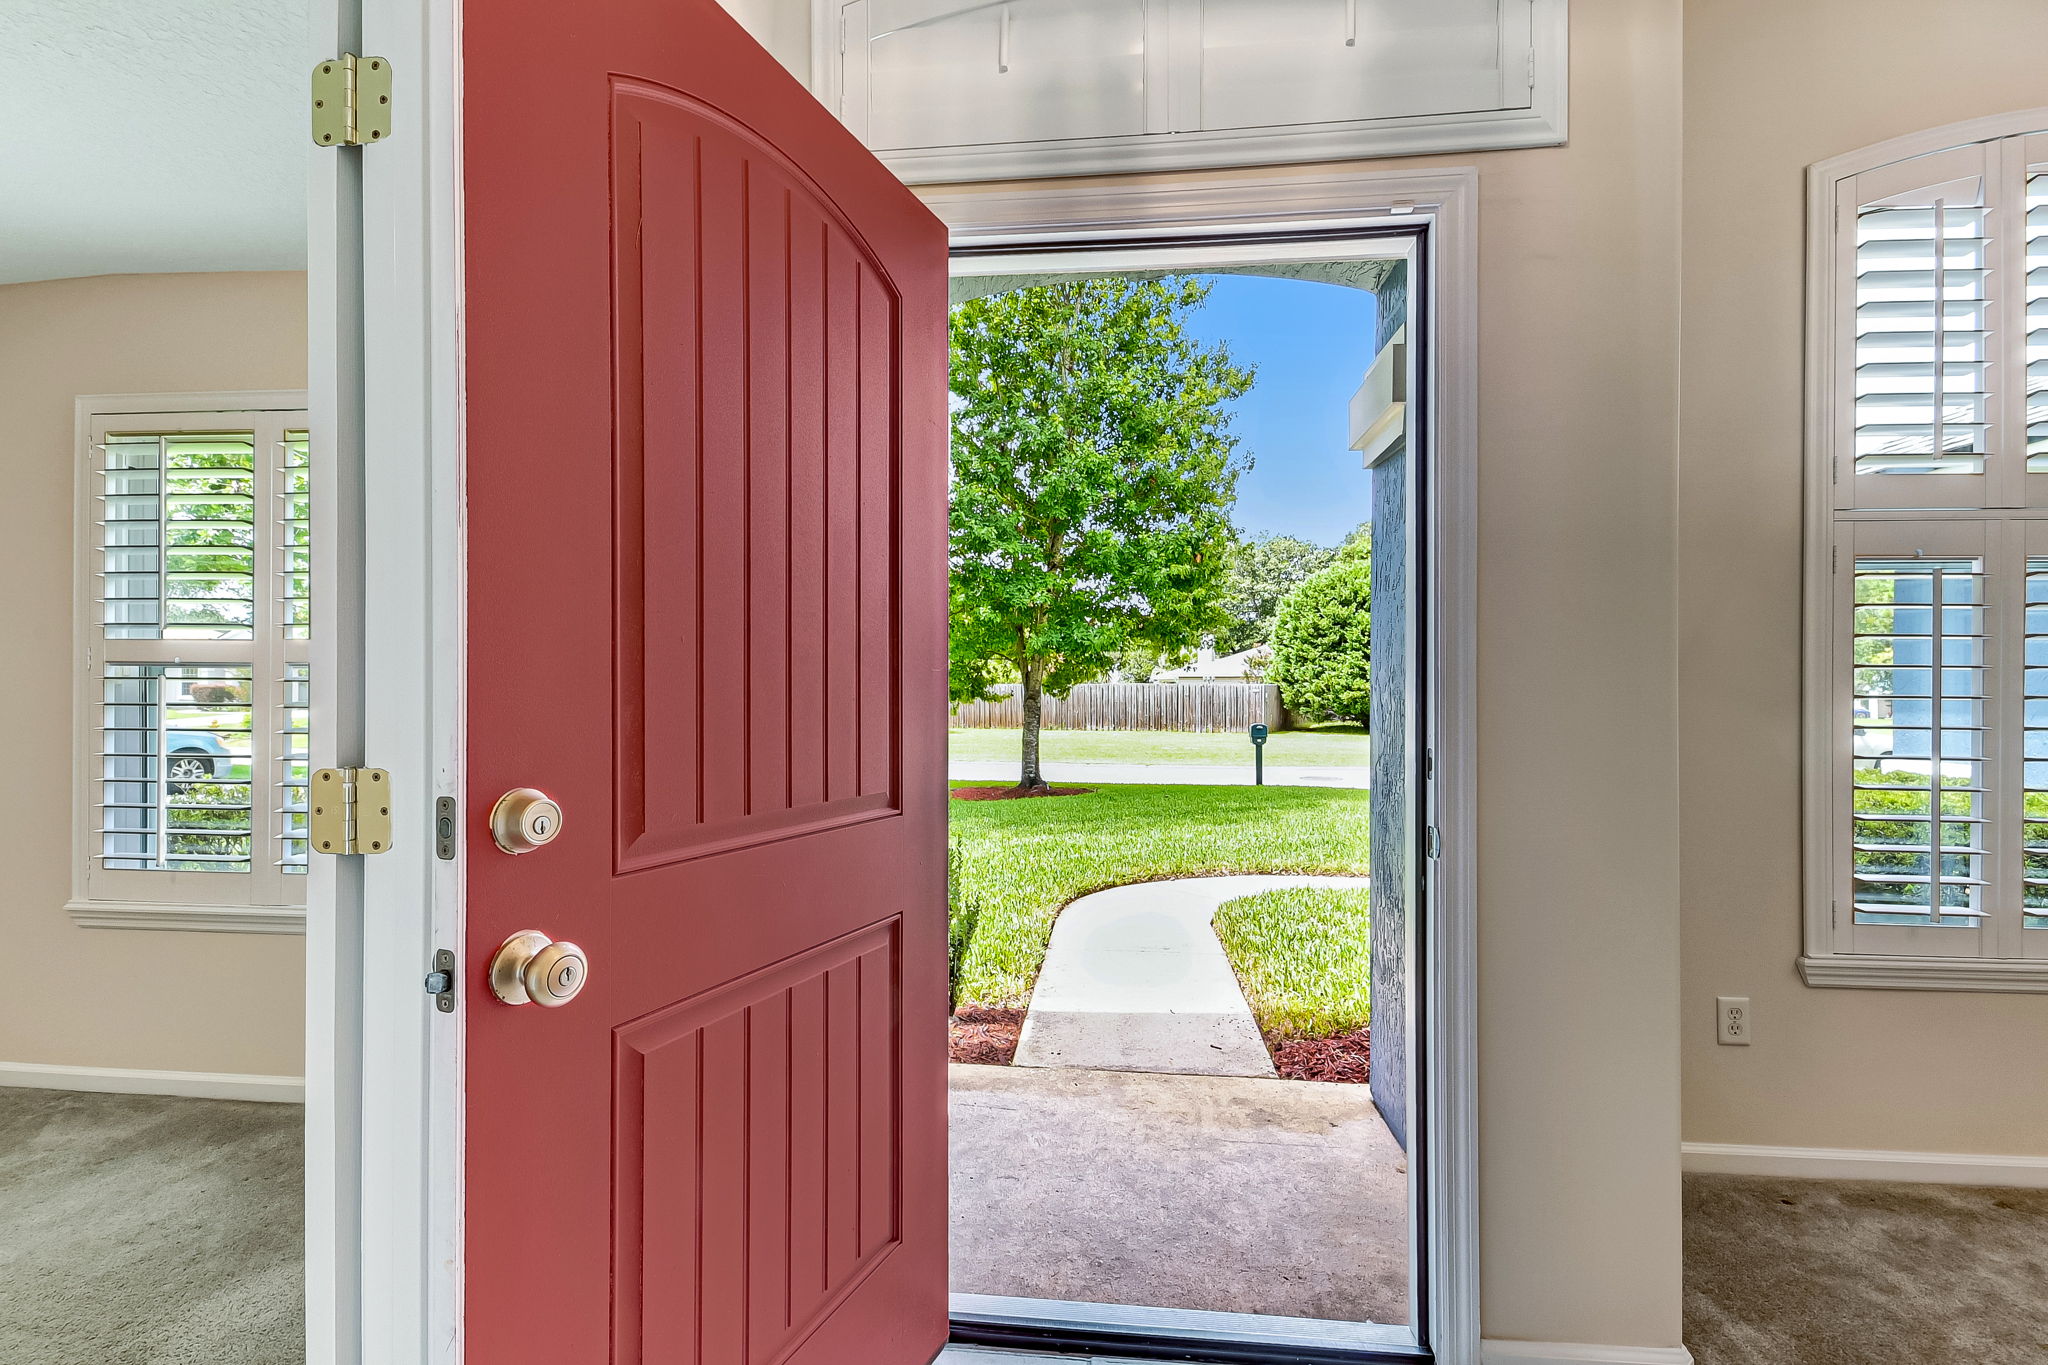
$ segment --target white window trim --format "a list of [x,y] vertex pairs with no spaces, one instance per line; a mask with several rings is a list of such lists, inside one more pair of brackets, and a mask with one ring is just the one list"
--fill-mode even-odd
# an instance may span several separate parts
[[[882,151],[876,154],[907,183],[914,185],[1302,163],[1561,145],[1567,141],[1568,0],[1522,0],[1528,7],[1531,36],[1530,105],[1526,108],[1325,123]],[[812,0],[811,90],[829,110],[841,111],[843,86],[841,15],[845,0]]]
[[[96,803],[89,797],[98,772],[92,761],[100,697],[97,667],[105,648],[95,594],[85,589],[98,573],[93,463],[94,423],[119,417],[285,413],[304,416],[308,409],[307,392],[267,390],[202,393],[79,396],[75,401],[73,610],[74,614],[73,697],[74,761],[70,797],[72,824],[72,894],[64,909],[79,927],[276,934],[304,934],[306,905],[252,903],[249,899],[183,900],[166,894],[133,900],[92,895],[89,872],[100,851],[93,829]],[[275,565],[258,565],[259,581],[275,577]]]
[[1838,187],[1848,179],[1885,165],[1970,144],[2048,130],[2048,107],[1960,122],[1875,144],[1809,166],[1807,179],[1806,362],[1804,389],[1805,502],[1802,713],[1804,904],[1804,950],[1798,965],[1807,986],[2048,994],[2048,959],[1904,956],[1841,951],[1837,934],[1834,853],[1837,673],[1835,571],[1838,527],[1853,519],[1982,519],[1988,516],[2042,518],[2048,509],[1992,513],[1967,508],[1934,513],[1836,510],[1836,468],[1842,414],[1837,396],[1844,363],[1837,332],[1839,241],[1836,222]]

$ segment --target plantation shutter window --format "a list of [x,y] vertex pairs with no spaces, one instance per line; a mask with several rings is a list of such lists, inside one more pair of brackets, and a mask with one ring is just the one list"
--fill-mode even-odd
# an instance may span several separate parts
[[100,921],[123,905],[291,908],[303,905],[310,724],[310,646],[315,607],[309,569],[313,447],[302,409],[89,414],[84,421],[79,599],[84,665],[80,685],[80,902]]
[[2048,133],[2047,111],[1967,136],[1921,135],[1814,168],[1811,207],[1807,709],[1807,945],[1801,966],[1810,984],[2048,991],[2048,387]]

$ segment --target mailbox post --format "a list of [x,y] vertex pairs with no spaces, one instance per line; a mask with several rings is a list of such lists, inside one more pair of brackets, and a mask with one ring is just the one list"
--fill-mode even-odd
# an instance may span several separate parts
[[1255,772],[1255,785],[1264,785],[1263,768],[1263,748],[1269,733],[1268,726],[1262,723],[1255,723],[1250,726],[1249,734],[1254,750]]

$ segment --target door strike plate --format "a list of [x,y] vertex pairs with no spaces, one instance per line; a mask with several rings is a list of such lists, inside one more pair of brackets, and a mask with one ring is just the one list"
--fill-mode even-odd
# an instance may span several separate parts
[[435,841],[437,858],[441,860],[454,860],[457,855],[457,804],[454,797],[443,796],[436,799]]
[[435,1008],[442,1013],[451,1013],[455,1010],[456,958],[452,950],[441,949],[436,951],[433,958],[433,969],[425,979],[424,987],[434,998]]

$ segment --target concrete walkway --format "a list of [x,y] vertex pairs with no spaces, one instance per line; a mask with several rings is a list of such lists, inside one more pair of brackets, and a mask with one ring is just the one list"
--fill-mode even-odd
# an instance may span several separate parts
[[[1054,762],[1041,765],[1046,780],[1053,785],[1163,784],[1172,785],[1254,785],[1254,773],[1250,762],[1226,765]],[[1369,786],[1370,769],[1363,766],[1325,766],[1277,767],[1268,765],[1265,776],[1267,786],[1315,786],[1362,790]],[[1020,769],[1017,760],[954,760],[949,763],[949,780],[1014,785]]]
[[1405,1158],[1372,1106],[1368,1087],[1278,1080],[954,1065],[951,1076],[951,1289],[959,1293],[1401,1324],[1406,1321],[1407,1191]]
[[1248,875],[1184,879],[1127,885],[1084,896],[1068,905],[1057,918],[1021,1033],[1014,1065],[1221,1076],[1272,1077],[1276,1072],[1241,989],[1210,922],[1225,901],[1274,889],[1312,886],[1365,887],[1368,879],[1342,876]]

